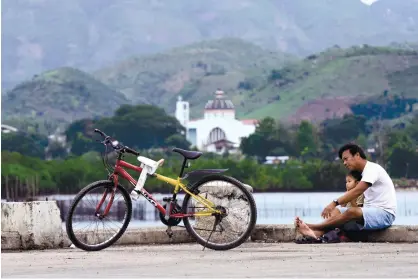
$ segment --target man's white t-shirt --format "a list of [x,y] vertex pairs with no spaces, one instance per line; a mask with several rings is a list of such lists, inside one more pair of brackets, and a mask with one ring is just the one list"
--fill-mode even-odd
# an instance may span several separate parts
[[394,185],[390,177],[384,168],[377,164],[373,162],[367,161],[367,162],[362,173],[362,181],[367,182],[372,184],[364,193],[364,207],[376,207],[381,208],[390,213],[396,215],[397,202],[396,197],[396,193]]

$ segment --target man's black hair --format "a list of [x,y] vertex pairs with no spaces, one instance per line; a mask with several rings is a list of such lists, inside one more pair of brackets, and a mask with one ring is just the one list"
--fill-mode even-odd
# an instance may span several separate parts
[[349,143],[347,144],[346,144],[340,148],[338,154],[339,154],[339,158],[342,159],[342,154],[347,150],[349,150],[350,154],[353,156],[357,153],[359,153],[360,157],[364,159],[366,159],[367,158],[362,148],[359,146],[353,143]]
[[361,181],[362,177],[362,175],[359,171],[353,170],[354,171],[350,171],[347,175],[347,176],[351,176],[352,177],[357,181]]

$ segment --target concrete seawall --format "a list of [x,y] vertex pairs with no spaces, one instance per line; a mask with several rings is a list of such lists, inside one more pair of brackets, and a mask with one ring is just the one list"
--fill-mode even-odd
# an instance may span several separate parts
[[[194,239],[188,235],[187,231],[183,228],[178,227],[173,229],[174,234],[171,239],[165,234],[165,228],[128,229],[124,234],[114,245],[133,245],[156,244],[168,244],[195,243]],[[291,242],[295,239],[296,235],[295,231],[292,225],[257,225],[248,241],[251,242]],[[375,232],[369,235],[367,241],[376,242],[409,243],[418,243],[418,226],[394,226],[382,232]],[[30,246],[24,243],[18,233],[14,232],[6,233],[2,232],[2,250],[36,249],[69,247],[71,244],[64,232],[63,245]]]
[[64,246],[64,240],[59,209],[55,201],[38,201],[34,202],[9,202],[1,204],[1,249],[35,249],[58,248]]
[[[186,228],[178,227],[173,228],[174,235],[171,239],[167,236],[165,227],[158,227],[154,228],[134,229],[128,229],[114,245],[130,245],[153,244],[170,244],[193,243],[196,241],[191,236],[190,237],[185,229]],[[362,241],[373,242],[411,243],[418,243],[418,226],[393,226],[390,228],[380,232],[375,232],[365,235],[360,235]],[[256,225],[256,226],[252,234],[248,240],[250,242],[280,242],[284,243],[293,241],[297,236],[293,225]],[[69,247],[71,244],[66,235],[64,235],[64,247]]]
[[[2,213],[1,217],[2,235],[2,250],[18,250],[39,249],[60,248],[69,247],[71,244],[62,228],[60,213],[55,201],[42,202],[12,203],[2,203]],[[195,242],[193,238],[189,236],[187,232],[184,228],[180,227],[173,228],[174,236],[170,239],[165,232],[166,227],[157,227],[159,228],[128,229],[115,245],[165,244],[176,243],[191,243]],[[397,243],[401,242],[412,243],[418,243],[418,226],[393,226],[388,229],[379,232],[375,232],[362,236],[362,241],[381,242],[390,242]],[[248,241],[253,242],[292,242],[296,237],[296,233],[293,225],[257,225]]]

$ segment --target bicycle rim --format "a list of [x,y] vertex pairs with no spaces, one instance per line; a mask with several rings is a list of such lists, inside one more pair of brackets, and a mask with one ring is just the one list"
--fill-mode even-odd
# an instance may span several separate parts
[[[256,205],[252,194],[247,190],[243,184],[231,177],[220,175],[210,175],[197,182],[192,188],[192,193],[198,191],[199,195],[207,199],[226,212],[227,214],[213,230],[216,220],[216,216],[197,216],[185,218],[183,221],[187,230],[196,240],[200,244],[211,249],[218,250],[226,250],[234,248],[240,245],[248,239],[255,225],[257,217]],[[183,211],[185,214],[207,210],[203,204],[197,201],[191,195],[186,195],[183,202]]]
[[[87,186],[75,197],[73,202],[70,207],[66,221],[67,234],[71,242],[78,248],[88,251],[96,251],[104,249],[110,246],[118,240],[125,231],[130,221],[132,214],[132,203],[129,194],[122,186],[118,185],[108,214],[103,218],[98,217],[96,212],[102,215],[111,198],[111,193],[108,193],[104,199],[104,192],[114,188],[113,182],[109,181],[98,181]],[[97,212],[96,208],[103,198],[103,203],[101,207]]]

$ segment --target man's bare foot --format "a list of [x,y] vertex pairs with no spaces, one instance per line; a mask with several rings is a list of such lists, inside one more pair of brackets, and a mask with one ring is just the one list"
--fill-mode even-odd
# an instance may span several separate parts
[[297,217],[296,223],[297,223],[298,232],[303,235],[305,236],[309,236],[314,238],[317,239],[317,237],[312,229],[309,228],[302,220]]
[[299,217],[296,217],[294,223],[295,227],[298,228],[301,220],[300,219]]

